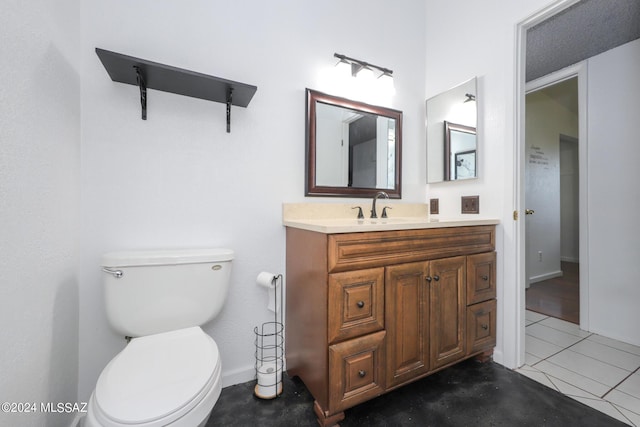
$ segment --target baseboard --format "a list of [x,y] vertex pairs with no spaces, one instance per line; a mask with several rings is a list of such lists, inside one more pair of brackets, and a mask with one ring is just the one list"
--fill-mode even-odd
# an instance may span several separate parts
[[256,379],[256,373],[255,368],[252,364],[251,366],[238,369],[222,374],[222,388],[251,381]]
[[505,366],[504,359],[502,351],[501,351],[496,348],[498,347],[494,348],[493,357],[493,361],[499,364],[508,368],[510,367]]
[[529,284],[531,284],[558,277],[562,277],[563,276],[563,272],[559,269],[558,271],[546,273],[541,275],[529,277]]
[[[247,382],[256,380],[256,373],[255,366],[251,365],[250,367],[246,367],[237,369],[229,372],[223,373],[222,378],[222,388],[226,387]],[[286,357],[283,357],[283,365],[284,363],[283,371],[286,372]]]

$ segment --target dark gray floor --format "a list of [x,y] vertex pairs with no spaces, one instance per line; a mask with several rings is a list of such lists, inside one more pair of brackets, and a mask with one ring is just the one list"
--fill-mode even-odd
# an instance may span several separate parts
[[[348,410],[344,421],[339,424],[343,427],[358,426],[432,426],[436,427],[459,426],[578,426],[583,427],[624,426],[624,424],[521,375],[492,362],[483,364],[469,360]],[[285,373],[283,394],[275,400],[262,400],[253,396],[255,381],[225,388],[215,406],[207,426],[264,426],[318,426],[312,407],[313,399],[299,378],[289,378]]]

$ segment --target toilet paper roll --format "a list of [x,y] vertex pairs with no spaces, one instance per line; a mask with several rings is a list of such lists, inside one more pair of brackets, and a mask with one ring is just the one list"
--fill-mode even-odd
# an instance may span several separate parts
[[260,286],[268,289],[268,303],[267,307],[269,311],[278,312],[280,308],[280,301],[276,301],[276,296],[280,285],[278,280],[276,280],[276,275],[272,273],[266,272],[262,272],[257,275],[256,283]]
[[263,364],[258,368],[257,375],[257,383],[254,391],[257,396],[264,399],[270,399],[282,393],[282,361],[275,361],[273,362],[268,362]]

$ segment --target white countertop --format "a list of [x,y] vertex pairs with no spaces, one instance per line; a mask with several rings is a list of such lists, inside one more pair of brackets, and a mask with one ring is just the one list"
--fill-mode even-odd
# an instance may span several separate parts
[[284,220],[283,224],[288,227],[298,228],[327,234],[378,231],[385,231],[419,229],[470,226],[487,225],[495,225],[499,223],[499,220],[493,219],[429,220],[428,218],[403,217],[401,218],[373,219],[366,219],[362,220],[341,218],[339,219],[314,219]]
[[356,219],[356,210],[352,210],[353,204],[328,204],[318,203],[296,204],[283,204],[283,226],[292,227],[326,234],[419,229],[487,225],[498,225],[500,220],[492,218],[479,218],[474,216],[468,219],[437,219],[428,217],[426,204],[383,203],[378,204],[379,215],[383,206],[390,206],[389,218],[367,219]]

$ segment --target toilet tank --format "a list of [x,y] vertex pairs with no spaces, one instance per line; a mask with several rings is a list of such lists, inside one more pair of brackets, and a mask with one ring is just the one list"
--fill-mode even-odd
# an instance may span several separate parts
[[226,299],[229,283],[233,251],[228,249],[214,248],[210,249],[192,249],[112,252],[102,256],[102,275],[107,316],[114,329],[125,336],[137,337],[189,327],[203,325],[218,315]]

